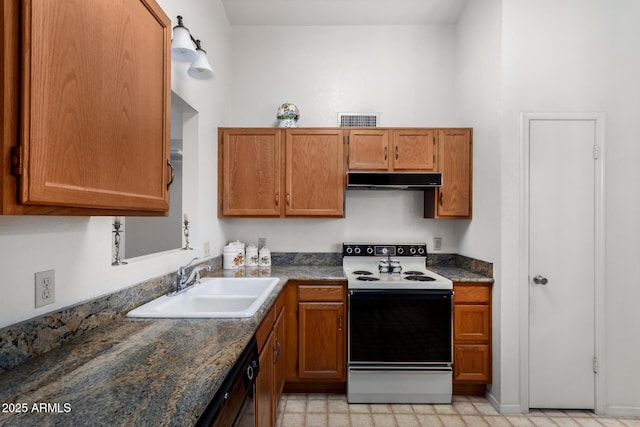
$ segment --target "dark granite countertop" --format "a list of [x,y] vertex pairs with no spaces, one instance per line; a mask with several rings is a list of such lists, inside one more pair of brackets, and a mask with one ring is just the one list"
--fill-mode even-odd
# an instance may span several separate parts
[[466,269],[460,267],[446,266],[428,266],[428,269],[449,279],[455,282],[470,282],[493,283],[493,278],[480,274],[472,272]]
[[[343,280],[342,266],[324,267],[274,267],[264,275],[281,278],[280,282],[253,318],[245,319],[131,319],[121,316],[83,335],[69,341],[62,346],[32,359],[0,375],[0,425],[15,426],[119,426],[124,425],[193,426],[202,413],[280,292],[288,279],[303,280]],[[221,271],[213,275],[227,275]]]
[[[288,280],[345,280],[342,266],[276,266],[266,269],[246,269],[232,274],[236,276],[268,276],[281,278],[280,282],[253,318],[245,319],[131,319],[121,316],[78,337],[71,339],[60,347],[33,358],[0,375],[0,425],[17,426],[119,426],[124,425],[193,426],[202,413]],[[486,277],[458,267],[428,267],[455,281],[493,281]],[[214,276],[229,276],[229,271],[217,271]]]

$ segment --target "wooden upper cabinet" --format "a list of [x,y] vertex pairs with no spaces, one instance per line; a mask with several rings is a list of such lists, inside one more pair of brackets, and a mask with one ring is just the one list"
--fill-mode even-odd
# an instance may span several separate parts
[[281,177],[282,173],[281,164],[281,132],[277,129],[226,129],[219,129],[219,212],[221,216],[280,216],[282,211],[281,198]]
[[339,217],[344,216],[344,196],[345,180],[342,129],[332,129],[219,128],[219,216],[272,217],[290,216]]
[[348,131],[349,141],[349,151],[348,160],[349,170],[380,171],[433,171],[436,166],[436,129],[381,129],[352,129]]
[[450,217],[471,218],[471,194],[472,142],[470,129],[448,129],[439,131],[439,152],[438,156],[439,168],[443,175],[443,185],[437,189],[437,217]]
[[385,171],[389,169],[389,130],[381,129],[372,130],[368,129],[349,130],[348,161],[350,170],[376,170]]
[[289,129],[285,132],[286,150],[286,175],[285,213],[289,216],[305,216],[342,217],[344,213],[344,164],[342,131],[334,129]]
[[393,130],[393,151],[391,154],[392,168],[396,171],[433,171],[436,166],[436,130],[429,130],[408,129],[404,130]]
[[11,158],[12,166],[3,165],[3,213],[112,214],[123,212],[130,214],[163,214],[169,210],[170,154],[170,20],[153,0],[114,2],[110,0],[68,0],[60,1],[38,0],[10,0],[3,3],[4,35],[12,37],[3,43],[4,85],[3,116],[10,121],[3,124],[3,160]]

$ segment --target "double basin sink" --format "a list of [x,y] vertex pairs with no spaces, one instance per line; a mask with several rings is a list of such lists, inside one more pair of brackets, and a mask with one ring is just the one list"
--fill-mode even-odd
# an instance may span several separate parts
[[208,277],[201,279],[201,283],[190,286],[187,290],[177,294],[161,296],[129,312],[127,317],[160,318],[245,318],[252,317],[262,305],[278,283],[280,278],[216,278]]

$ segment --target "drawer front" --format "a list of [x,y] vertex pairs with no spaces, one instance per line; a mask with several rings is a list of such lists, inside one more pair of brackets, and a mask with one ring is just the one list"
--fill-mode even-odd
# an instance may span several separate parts
[[490,287],[487,285],[481,285],[465,284],[457,285],[454,285],[454,303],[489,303],[490,299]]
[[472,341],[488,343],[490,338],[490,326],[489,305],[473,305],[459,304],[454,306],[454,339],[456,342],[461,341]]
[[490,360],[490,353],[488,345],[454,345],[454,382],[461,383],[479,383],[484,384],[491,383]]
[[345,290],[343,286],[337,285],[300,285],[298,288],[298,301],[331,301],[342,302],[345,298]]

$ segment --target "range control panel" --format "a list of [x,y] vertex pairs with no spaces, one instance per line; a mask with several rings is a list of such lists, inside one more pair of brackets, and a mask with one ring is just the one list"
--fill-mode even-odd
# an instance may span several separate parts
[[381,257],[391,256],[392,257],[404,256],[409,257],[427,257],[427,249],[426,244],[373,244],[351,243],[343,243],[343,256],[358,256]]

